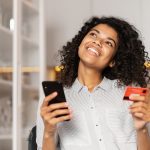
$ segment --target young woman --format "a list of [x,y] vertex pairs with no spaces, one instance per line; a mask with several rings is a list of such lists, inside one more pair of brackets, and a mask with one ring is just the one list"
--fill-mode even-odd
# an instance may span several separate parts
[[[149,96],[140,96],[130,95],[130,101],[123,100],[123,96],[127,85],[134,86],[146,87],[150,78],[144,64],[144,62],[149,60],[147,52],[145,52],[144,47],[135,28],[127,22],[121,19],[112,17],[94,17],[87,21],[75,37],[63,47],[60,52],[61,58],[61,63],[64,67],[61,73],[61,78],[60,80],[63,84],[66,97],[67,103],[52,104],[48,106],[48,102],[52,100],[57,94],[56,92],[52,93],[39,103],[40,108],[38,113],[37,126],[37,140],[38,148],[44,150],[53,150],[57,149],[64,150],[136,150],[150,150],[150,138],[148,134],[148,126],[147,126],[149,111],[148,112]],[[59,117],[58,115],[64,115]]]

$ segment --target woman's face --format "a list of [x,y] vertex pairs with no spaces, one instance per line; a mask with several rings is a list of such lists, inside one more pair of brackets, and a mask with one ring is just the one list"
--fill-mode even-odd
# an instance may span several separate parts
[[110,67],[113,66],[113,58],[116,53],[118,45],[118,36],[116,31],[111,27],[106,24],[99,24],[91,29],[84,38],[80,44],[78,53],[79,55],[80,61],[79,65],[82,64],[86,66],[94,68],[99,70],[103,70],[105,67],[110,66]]

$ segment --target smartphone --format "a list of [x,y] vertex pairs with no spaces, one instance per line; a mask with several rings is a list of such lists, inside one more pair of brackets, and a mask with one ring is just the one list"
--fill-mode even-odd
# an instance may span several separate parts
[[[57,81],[43,81],[42,83],[43,89],[45,96],[47,96],[52,93],[55,92],[57,92],[57,96],[53,99],[50,101],[49,101],[48,105],[56,103],[66,102],[66,99],[62,84],[63,83],[61,83]],[[62,115],[58,115],[57,117],[64,116]],[[67,120],[65,121],[71,121],[69,120],[71,119]]]
[[135,87],[127,86],[127,87],[124,94],[123,100],[133,101],[130,99],[129,100],[129,96],[132,94],[136,95],[145,96],[148,90],[147,88]]
[[47,96],[52,93],[55,92],[57,92],[57,96],[52,100],[50,101],[48,105],[55,103],[67,102],[66,101],[66,100],[63,88],[62,83],[61,83],[57,81],[43,81],[42,83],[43,89],[45,96]]

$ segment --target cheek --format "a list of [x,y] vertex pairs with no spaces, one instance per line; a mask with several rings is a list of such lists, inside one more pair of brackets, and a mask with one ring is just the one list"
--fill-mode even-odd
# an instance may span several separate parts
[[80,56],[84,50],[84,42],[82,42],[79,47],[78,50],[78,55]]
[[109,50],[111,49],[108,50],[107,48],[105,52],[107,53],[105,53],[107,58],[108,58],[112,59],[116,54],[116,49],[113,49]]
[[78,49],[78,55],[80,59],[82,55],[82,48],[80,46]]
[[113,52],[108,51],[106,52],[105,50],[105,54],[101,57],[100,62],[104,62],[102,63],[107,65],[106,66],[113,60],[115,53]]

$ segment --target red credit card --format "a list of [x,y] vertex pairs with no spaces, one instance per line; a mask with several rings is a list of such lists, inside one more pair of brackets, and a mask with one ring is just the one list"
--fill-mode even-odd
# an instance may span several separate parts
[[146,95],[148,89],[146,88],[136,87],[132,87],[128,86],[125,91],[125,93],[123,99],[124,100],[126,100],[133,101],[129,99],[129,97],[132,93],[134,95],[138,95],[142,96]]

